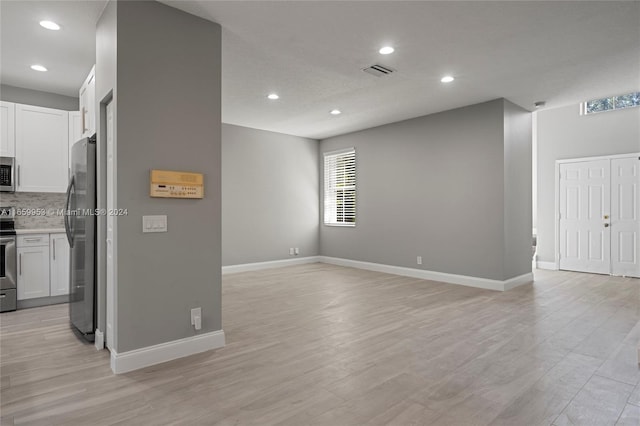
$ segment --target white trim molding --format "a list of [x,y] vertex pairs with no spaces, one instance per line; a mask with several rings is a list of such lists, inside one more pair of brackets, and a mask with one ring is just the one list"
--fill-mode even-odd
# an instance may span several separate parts
[[556,262],[541,261],[537,261],[536,264],[537,269],[552,270],[559,270],[558,266]]
[[195,354],[215,349],[221,348],[225,346],[225,335],[223,330],[216,331],[185,338],[173,341],[120,353],[112,349],[110,362],[112,371],[116,374],[124,373],[165,362]]
[[95,337],[94,342],[96,350],[100,350],[104,349],[104,333],[98,329],[96,329],[95,332]]
[[584,157],[576,158],[562,159],[556,160],[556,163],[560,164],[580,162],[594,161],[598,160],[617,159],[633,157],[640,156],[640,152],[633,152],[631,153],[612,155],[597,156],[591,157]]
[[256,271],[309,263],[323,263],[368,270],[422,279],[499,291],[504,291],[522,285],[533,282],[534,278],[531,272],[506,280],[497,280],[461,275],[382,264],[339,258],[323,256],[311,256],[300,258],[245,264],[222,266],[222,275],[244,272]]
[[252,263],[222,266],[222,275],[245,272],[256,271],[283,267],[311,263],[316,263],[320,262],[320,256],[308,256],[297,258],[280,260]]
[[431,271],[366,262],[332,257],[320,256],[319,261],[340,266],[350,267],[416,278],[421,279],[468,286],[492,290],[501,291],[509,290],[518,286],[534,282],[533,273],[531,272],[506,280],[497,280]]

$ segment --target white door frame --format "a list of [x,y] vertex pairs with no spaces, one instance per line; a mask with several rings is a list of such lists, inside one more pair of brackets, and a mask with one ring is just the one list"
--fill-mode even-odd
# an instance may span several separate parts
[[599,160],[609,160],[634,157],[640,157],[640,152],[635,152],[635,153],[601,156],[556,160],[555,165],[555,216],[554,220],[555,224],[555,254],[554,258],[555,262],[555,270],[560,270],[560,261],[559,257],[560,249],[560,175],[560,164],[584,162]]
[[[105,340],[107,349],[111,351],[115,350],[115,341],[117,333],[117,319],[115,315],[117,292],[117,215],[107,215],[106,250],[106,305]],[[115,104],[112,99],[106,106],[106,118],[105,122],[107,137],[105,141],[106,145],[106,175],[107,179],[106,192],[106,202],[107,212],[117,210],[117,145],[115,127]]]

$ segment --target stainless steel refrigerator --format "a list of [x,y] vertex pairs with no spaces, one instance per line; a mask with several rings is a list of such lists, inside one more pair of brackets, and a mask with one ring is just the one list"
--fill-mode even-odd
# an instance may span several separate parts
[[70,293],[69,314],[72,327],[75,331],[88,341],[94,341],[96,322],[96,276],[95,272],[96,212],[96,145],[95,136],[91,138],[84,138],[74,144],[72,148],[70,171],[70,179],[67,192],[65,219],[65,228],[70,247]]

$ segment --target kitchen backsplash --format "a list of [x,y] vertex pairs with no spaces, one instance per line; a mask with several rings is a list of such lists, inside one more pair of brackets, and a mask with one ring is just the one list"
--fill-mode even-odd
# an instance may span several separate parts
[[29,192],[15,193],[10,193],[2,192],[0,195],[0,205],[5,206],[13,206],[16,208],[15,229],[41,229],[64,228],[63,216],[60,211],[64,208],[66,197],[66,193],[33,193]]

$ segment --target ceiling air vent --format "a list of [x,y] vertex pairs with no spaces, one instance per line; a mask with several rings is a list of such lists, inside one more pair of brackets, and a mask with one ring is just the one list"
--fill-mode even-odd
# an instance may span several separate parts
[[395,70],[391,68],[380,65],[373,65],[369,67],[362,70],[367,73],[368,73],[377,77],[381,77],[393,73]]

